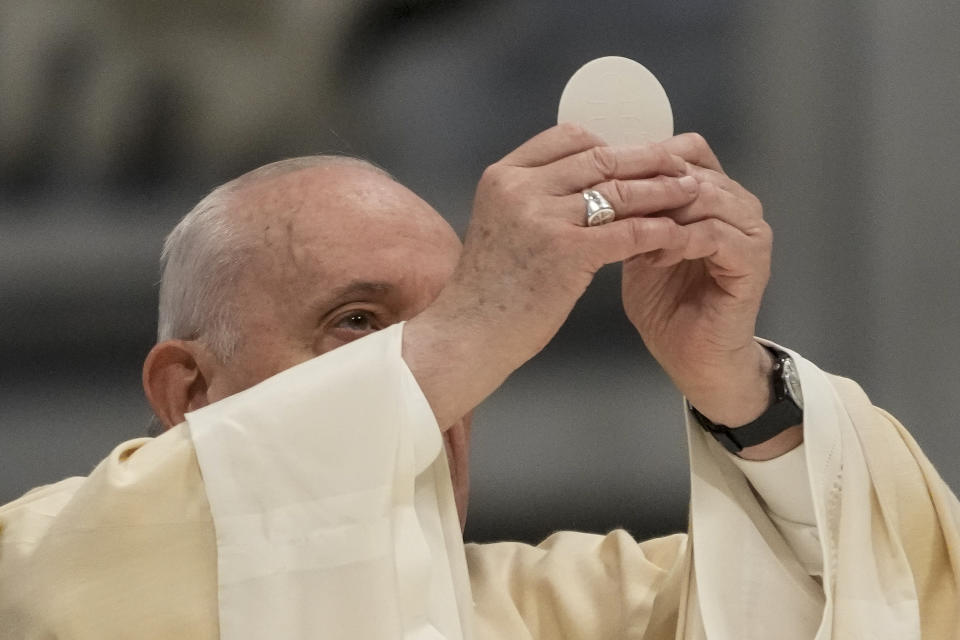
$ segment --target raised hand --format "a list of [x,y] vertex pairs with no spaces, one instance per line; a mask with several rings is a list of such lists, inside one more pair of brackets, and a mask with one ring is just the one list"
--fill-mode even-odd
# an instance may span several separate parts
[[768,376],[771,364],[769,356],[753,339],[758,311],[770,272],[772,231],[763,218],[762,206],[755,196],[726,175],[706,141],[697,134],[681,134],[661,144],[665,149],[687,160],[687,173],[699,181],[699,193],[694,201],[664,214],[689,231],[686,245],[637,255],[624,262],[622,292],[624,309],[650,351],[690,401],[714,422],[735,426],[752,421],[764,411],[770,399]]
[[[404,335],[404,356],[443,427],[474,407],[514,370],[548,344],[601,265],[652,251],[677,252],[690,245],[690,229],[667,217],[649,217],[654,212],[679,209],[694,201],[699,189],[696,178],[686,175],[687,161],[660,145],[613,148],[574,125],[559,125],[534,137],[485,171],[478,185],[473,212],[460,261],[448,285],[429,308],[408,322]],[[598,189],[617,211],[618,220],[602,226],[586,228],[583,189]]]

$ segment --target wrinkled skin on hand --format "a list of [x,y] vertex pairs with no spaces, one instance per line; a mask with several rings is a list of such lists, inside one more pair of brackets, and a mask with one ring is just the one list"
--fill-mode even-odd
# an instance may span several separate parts
[[[451,280],[429,308],[407,324],[404,352],[441,424],[476,405],[513,371],[547,345],[601,266],[655,250],[680,251],[689,241],[687,229],[668,217],[649,215],[665,210],[676,210],[695,200],[698,182],[686,174],[686,161],[661,145],[611,147],[574,125],[559,125],[539,134],[487,169],[479,183],[462,255]],[[598,189],[616,209],[619,219],[603,226],[586,228],[583,189]],[[474,364],[467,371],[449,363],[462,360]]]
[[[699,181],[699,194],[693,202],[664,214],[685,227],[690,233],[688,242],[684,247],[633,256],[623,263],[622,294],[624,309],[652,354],[693,404],[715,421],[735,426],[752,420],[762,412],[768,400],[763,379],[756,378],[766,367],[767,358],[754,339],[755,327],[763,293],[770,276],[772,231],[764,219],[760,200],[726,175],[706,141],[697,134],[682,134],[662,143],[665,148],[688,161],[687,172]],[[728,406],[730,399],[740,406]]]

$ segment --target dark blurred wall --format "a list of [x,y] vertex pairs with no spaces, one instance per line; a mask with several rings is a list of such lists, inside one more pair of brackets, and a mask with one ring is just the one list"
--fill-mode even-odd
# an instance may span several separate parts
[[[0,442],[0,502],[69,474],[84,474],[119,441],[141,435],[150,413],[139,392],[139,367],[155,332],[156,260],[164,233],[209,189],[249,168],[283,157],[329,151],[359,154],[378,162],[436,206],[459,231],[465,229],[474,185],[484,167],[553,122],[565,79],[589,58],[616,53],[640,60],[660,77],[673,103],[678,130],[698,130],[708,138],[730,174],[760,195],[776,235],[774,275],[761,318],[760,334],[797,349],[829,370],[851,376],[907,423],[951,484],[960,488],[953,397],[960,372],[960,294],[955,150],[959,145],[958,5],[945,2],[909,7],[887,2],[804,5],[725,2],[438,2],[236,2],[227,10],[215,2],[0,1]],[[687,495],[686,462],[678,396],[632,332],[619,307],[617,269],[603,269],[557,339],[483,406],[475,429],[474,490],[468,538],[537,538],[557,528],[603,530],[623,524],[641,537],[684,528]]]

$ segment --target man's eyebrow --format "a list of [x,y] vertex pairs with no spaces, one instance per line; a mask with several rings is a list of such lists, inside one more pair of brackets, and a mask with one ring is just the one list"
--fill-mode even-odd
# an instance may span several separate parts
[[325,311],[360,297],[370,296],[368,297],[382,298],[388,295],[394,290],[395,286],[391,283],[379,281],[354,280],[325,292],[312,306],[319,311]]

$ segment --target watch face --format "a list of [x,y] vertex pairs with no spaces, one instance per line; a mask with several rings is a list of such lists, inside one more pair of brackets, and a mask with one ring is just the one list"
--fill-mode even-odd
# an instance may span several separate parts
[[788,394],[802,411],[804,407],[803,396],[798,372],[794,361],[790,358],[785,358],[783,363],[782,378],[786,390]]

